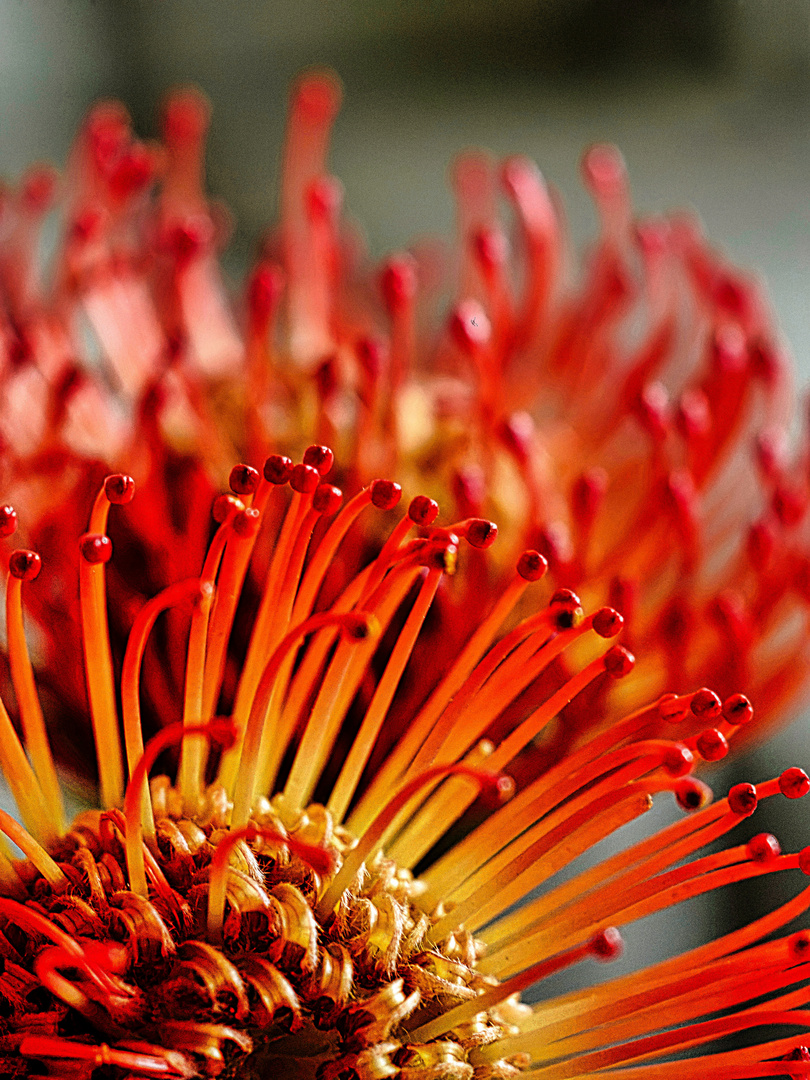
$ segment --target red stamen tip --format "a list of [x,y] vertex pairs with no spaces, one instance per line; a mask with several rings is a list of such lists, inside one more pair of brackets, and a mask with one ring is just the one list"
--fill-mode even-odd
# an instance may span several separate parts
[[316,489],[313,498],[313,509],[325,516],[330,516],[337,512],[343,499],[343,492],[338,488],[329,484],[320,484]]
[[753,718],[753,708],[748,698],[741,694],[735,694],[726,699],[722,705],[722,712],[723,716],[727,722],[733,725],[740,725],[748,723]]
[[614,637],[619,634],[622,629],[624,624],[624,620],[622,615],[614,609],[610,607],[603,607],[596,611],[592,618],[592,629],[601,637],[607,639]]
[[79,542],[80,555],[90,564],[98,564],[108,562],[112,555],[112,543],[109,537],[105,535],[87,533],[82,536]]
[[779,778],[779,787],[782,794],[789,799],[798,799],[804,797],[810,790],[810,778],[805,771],[797,767],[791,767],[784,771]]
[[751,783],[740,783],[732,787],[728,794],[728,801],[729,809],[734,813],[746,817],[751,815],[757,807],[758,799],[756,789]]
[[290,483],[293,490],[301,494],[310,494],[314,492],[320,483],[320,474],[317,468],[306,464],[299,463],[293,467],[290,479]]
[[466,532],[466,538],[469,544],[475,548],[484,549],[490,548],[497,538],[498,528],[494,522],[483,519],[477,518],[469,522]]
[[589,943],[590,954],[602,962],[607,962],[617,959],[623,951],[623,940],[619,930],[615,927],[608,927],[593,936]]
[[35,551],[19,549],[12,552],[9,558],[9,571],[12,576],[24,581],[34,580],[40,572],[42,563],[40,557]]
[[508,241],[503,231],[497,228],[483,228],[476,233],[473,239],[474,250],[486,271],[491,271],[506,264],[509,253],[509,246]]
[[0,506],[0,537],[6,537],[10,536],[16,531],[18,519],[16,511],[10,504]]
[[633,670],[636,661],[634,655],[622,646],[617,645],[608,650],[603,659],[605,669],[610,676],[616,679],[622,678],[628,674]]
[[516,569],[519,576],[529,582],[534,582],[539,580],[548,572],[548,563],[544,556],[535,550],[530,549],[523,552],[518,561]]
[[334,463],[334,454],[330,448],[322,445],[310,445],[305,451],[303,457],[303,462],[305,466],[309,466],[317,470],[320,476],[326,476],[332,468]]
[[715,728],[708,728],[697,737],[696,748],[703,759],[707,761],[716,761],[725,757],[729,749],[727,741],[721,732]]
[[774,861],[781,853],[781,846],[778,840],[772,833],[760,833],[751,838],[746,847],[746,851],[748,858],[755,862],[766,863]]
[[261,515],[259,511],[251,507],[239,512],[235,517],[233,523],[234,532],[241,537],[246,538],[256,535],[260,525],[261,519]]
[[129,503],[133,498],[135,491],[135,483],[133,478],[125,474],[114,474],[109,476],[105,479],[104,486],[105,494],[110,503],[117,505],[123,505]]
[[422,495],[418,495],[411,500],[408,511],[408,516],[413,523],[419,526],[429,526],[434,522],[439,512],[439,506],[434,500]]
[[[789,946],[791,954],[795,958],[807,959],[810,948],[810,931],[803,930],[798,932],[790,938]],[[798,1060],[810,1060],[810,1055],[807,1057],[798,1058]],[[803,1050],[807,1053],[806,1048],[801,1047]]]
[[197,142],[205,132],[210,121],[211,107],[205,95],[195,87],[187,87],[173,92],[164,107],[163,126],[165,139],[169,144],[174,146]]
[[694,756],[686,745],[678,743],[673,743],[667,749],[662,765],[667,774],[673,777],[683,777],[690,772],[694,764]]
[[268,264],[264,264],[259,266],[254,270],[249,283],[247,293],[249,309],[252,322],[260,326],[265,326],[268,322],[280,299],[283,289],[284,280],[282,272],[278,267]]
[[660,718],[669,722],[679,722],[685,719],[688,709],[684,703],[684,699],[673,693],[667,693],[662,696],[658,702],[657,707]]
[[265,462],[263,468],[263,474],[267,482],[278,486],[282,486],[289,482],[293,471],[294,466],[291,459],[283,455],[274,454],[268,457]]
[[703,688],[696,691],[692,696],[690,707],[693,714],[703,720],[711,720],[719,717],[722,711],[722,705],[718,696],[710,690]]
[[803,874],[810,877],[810,847],[806,847],[799,853],[798,860],[798,865]]
[[458,304],[451,316],[450,323],[451,334],[457,345],[466,352],[472,353],[487,343],[491,335],[491,326],[489,320],[480,304],[473,300],[465,300]]
[[383,269],[380,280],[383,294],[386,304],[391,312],[399,311],[410,303],[416,294],[418,283],[416,263],[412,256],[405,254],[389,258]]
[[376,617],[370,613],[355,612],[347,614],[341,625],[342,635],[351,640],[360,641],[379,636],[380,630],[380,625]]
[[245,509],[244,504],[234,494],[220,494],[214,501],[212,508],[212,515],[214,519],[218,524],[222,524],[227,518]]
[[238,495],[252,495],[256,491],[260,478],[259,474],[257,470],[245,464],[238,464],[232,468],[229,478],[229,485],[232,492]]
[[487,809],[495,809],[510,800],[515,792],[515,783],[512,777],[504,774],[480,772],[479,779],[481,785],[479,796]]
[[383,510],[390,510],[396,507],[401,499],[402,489],[400,485],[390,480],[384,479],[377,479],[371,483],[371,500],[373,505],[377,508]]
[[704,782],[688,775],[680,780],[673,790],[678,805],[684,810],[691,813],[701,809],[710,804],[714,795],[710,788]]

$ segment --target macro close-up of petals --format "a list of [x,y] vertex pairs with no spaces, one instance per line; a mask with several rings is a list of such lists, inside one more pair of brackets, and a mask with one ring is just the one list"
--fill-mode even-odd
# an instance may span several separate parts
[[[802,386],[809,372],[810,203],[790,218],[804,146],[786,118],[770,136],[789,148],[769,203],[777,225],[748,216],[769,280],[737,255],[733,232],[715,239],[694,209],[651,210],[643,143],[693,131],[649,90],[671,70],[673,100],[730,117],[733,66],[761,57],[761,101],[799,101],[810,65],[792,26],[766,36],[752,6],[632,3],[617,25],[596,2],[423,15],[355,1],[298,31],[283,3],[248,3],[254,20],[225,27],[207,1],[0,9],[0,30],[30,63],[0,60],[0,1078],[293,1080],[750,1080],[810,1076],[810,789],[805,717],[779,750],[761,748],[806,709],[810,683],[810,435]],[[560,114],[582,133],[576,192],[560,189],[514,142],[519,106],[498,141],[502,105],[533,84],[535,55],[559,71]],[[411,192],[390,210],[389,232],[364,227],[361,177],[394,171],[381,146],[418,145],[416,164],[441,156],[454,223],[437,229],[434,203]],[[276,194],[254,215],[254,150],[220,152],[240,123],[264,109],[278,122]],[[676,199],[691,165],[712,199],[723,155],[772,167],[756,137],[723,140],[684,163],[666,197]],[[481,143],[426,135],[460,87],[479,93]],[[76,129],[39,143],[20,120],[55,85]],[[251,97],[253,65],[276,32],[278,75]],[[592,50],[612,58],[598,111]],[[401,80],[402,109],[368,72]],[[782,842],[769,830],[773,806],[792,822]],[[623,48],[647,42],[627,84]],[[639,210],[632,179],[637,158],[646,196]]]

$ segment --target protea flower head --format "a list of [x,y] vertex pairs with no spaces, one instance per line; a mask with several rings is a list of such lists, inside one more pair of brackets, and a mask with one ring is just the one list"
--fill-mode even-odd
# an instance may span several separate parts
[[[0,1057],[7,1076],[150,1077],[487,1078],[742,1078],[807,1074],[807,932],[784,929],[810,905],[808,888],[766,917],[647,969],[526,1007],[518,994],[564,968],[616,957],[624,925],[723,886],[784,870],[810,873],[809,850],[785,855],[772,835],[718,844],[767,797],[803,797],[810,781],[798,767],[762,784],[739,784],[715,804],[693,766],[720,758],[756,712],[776,717],[804,679],[804,462],[789,463],[778,436],[790,413],[786,374],[759,295],[680,219],[634,225],[619,157],[602,147],[586,156],[585,173],[603,217],[603,233],[582,280],[570,281],[555,203],[529,163],[468,157],[457,166],[462,241],[452,274],[425,248],[368,272],[356,239],[341,225],[339,187],[324,172],[327,133],[339,99],[334,79],[313,75],[294,89],[278,230],[266,239],[240,308],[231,308],[214,259],[228,223],[202,192],[201,158],[207,106],[191,91],[169,100],[162,146],[135,143],[119,106],[97,107],[81,132],[64,180],[64,237],[46,284],[39,271],[37,232],[55,187],[41,168],[8,193],[3,207],[4,379],[6,606],[9,669],[22,735],[0,707],[0,759],[23,823],[0,811],[0,827],[25,855],[0,857]],[[90,717],[101,805],[67,824],[23,622],[23,591],[35,625],[35,658],[63,747],[73,739],[66,715]],[[665,830],[581,868],[576,860],[670,791],[685,814]],[[514,257],[497,220],[498,184],[515,214]],[[444,323],[431,310],[450,281],[457,296]]]

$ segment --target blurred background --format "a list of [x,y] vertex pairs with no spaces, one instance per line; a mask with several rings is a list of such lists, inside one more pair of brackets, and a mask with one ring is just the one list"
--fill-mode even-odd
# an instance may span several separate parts
[[[804,387],[810,379],[810,0],[296,0],[0,0],[0,173],[12,178],[34,159],[64,160],[73,132],[90,102],[103,95],[125,100],[142,136],[157,132],[156,108],[167,87],[191,80],[208,92],[214,106],[209,155],[209,187],[233,209],[238,224],[228,264],[237,272],[262,228],[274,216],[278,160],[288,82],[303,66],[332,65],[343,79],[346,100],[333,137],[332,168],[345,184],[347,211],[363,224],[372,254],[379,255],[427,232],[452,233],[453,211],[445,174],[454,152],[474,144],[502,155],[521,151],[536,159],[547,178],[562,191],[575,241],[582,247],[594,228],[594,217],[577,177],[581,151],[591,141],[613,140],[626,154],[639,211],[647,214],[675,206],[697,207],[711,239],[738,264],[762,275]],[[715,779],[718,791],[741,779],[759,781],[794,763],[810,767],[805,721]],[[776,799],[760,811],[749,832],[773,829],[793,850],[810,842],[806,810]],[[736,924],[735,904],[772,906],[778,898],[768,884],[769,896],[730,901],[727,915]]]

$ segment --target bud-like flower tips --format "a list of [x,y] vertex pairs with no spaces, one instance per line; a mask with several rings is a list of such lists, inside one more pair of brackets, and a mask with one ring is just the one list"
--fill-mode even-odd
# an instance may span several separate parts
[[662,764],[667,774],[673,777],[681,777],[687,775],[691,770],[694,764],[694,757],[691,751],[684,744],[674,743],[667,748]]
[[712,720],[720,716],[722,711],[722,706],[719,697],[711,691],[705,688],[701,688],[693,694],[690,706],[692,713],[696,716],[705,721]]
[[696,741],[697,750],[703,759],[707,761],[717,761],[725,757],[729,749],[727,741],[721,732],[715,728],[708,728],[699,735]]
[[810,847],[806,847],[799,853],[798,860],[798,865],[803,874],[810,877]]
[[473,547],[481,549],[487,549],[495,542],[498,532],[498,528],[495,523],[484,519],[474,519],[467,525],[466,538],[469,544]]
[[244,505],[241,500],[232,494],[220,494],[214,501],[212,508],[212,515],[214,519],[218,524],[222,524],[229,517],[245,509]]
[[729,808],[732,812],[741,816],[749,816],[756,810],[758,799],[756,789],[751,783],[740,783],[733,786],[728,793],[728,802]]
[[133,498],[135,491],[135,483],[133,477],[123,474],[114,474],[107,477],[104,482],[104,486],[105,494],[110,503],[117,505],[123,505],[129,503]]
[[617,645],[610,648],[603,658],[605,669],[610,676],[616,679],[624,677],[632,671],[635,665],[635,659],[634,655],[622,646]]
[[604,929],[593,936],[589,943],[590,952],[596,959],[606,962],[619,958],[623,950],[623,941],[620,931],[615,927],[610,926]]
[[263,468],[263,474],[267,482],[279,486],[289,483],[294,467],[292,460],[284,455],[275,454],[268,457],[265,462]]
[[722,713],[724,718],[729,724],[736,725],[741,725],[749,722],[753,716],[753,709],[748,698],[741,694],[735,694],[726,699],[722,705]]
[[[790,951],[793,958],[806,960],[810,951],[810,931],[806,930],[802,930],[794,934],[790,939]],[[793,1060],[810,1061],[810,1055],[805,1047],[800,1047],[799,1050],[804,1051],[804,1055],[800,1055],[791,1059]]]
[[522,553],[518,561],[516,569],[519,576],[529,582],[534,582],[539,580],[548,572],[548,562],[540,553],[535,550],[527,550]]
[[779,787],[781,792],[786,798],[793,799],[798,799],[804,797],[810,790],[810,778],[805,771],[797,767],[792,767],[784,771],[779,778]]
[[660,698],[657,705],[658,713],[660,718],[668,722],[679,722],[686,718],[688,711],[688,707],[683,698],[673,693],[666,693]]
[[80,554],[89,564],[98,564],[108,562],[112,554],[112,542],[107,535],[86,533],[82,536],[79,543]]
[[234,518],[233,523],[234,532],[239,536],[244,537],[254,536],[257,532],[261,522],[261,515],[259,511],[251,507],[238,512]]
[[321,476],[327,475],[333,467],[334,461],[334,455],[331,449],[325,446],[319,445],[311,445],[304,451],[303,461],[304,465],[315,468]]
[[703,782],[691,776],[686,776],[679,780],[673,791],[678,805],[684,810],[690,813],[697,811],[710,804],[713,796],[710,788]]
[[621,614],[614,609],[609,607],[603,607],[595,612],[592,618],[592,628],[600,637],[608,639],[616,636],[622,629],[624,624],[624,620]]
[[478,302],[470,299],[458,304],[451,316],[450,323],[450,329],[454,340],[459,347],[466,352],[473,353],[489,341],[491,334],[491,325],[485,312]]
[[412,522],[419,526],[429,526],[434,522],[439,512],[439,506],[434,500],[422,495],[418,495],[411,500],[408,511],[408,515]]
[[771,862],[781,854],[781,846],[777,838],[769,833],[760,833],[753,837],[746,846],[746,851],[748,858],[755,862],[762,863]]
[[383,510],[390,510],[397,506],[401,498],[402,493],[402,489],[400,485],[392,481],[384,479],[377,479],[371,483],[371,500],[373,505],[377,508]]
[[384,266],[380,279],[381,286],[385,302],[390,312],[394,313],[401,310],[412,300],[416,294],[418,284],[416,263],[413,257],[408,254],[404,254],[390,257]]
[[256,491],[260,478],[259,474],[257,470],[245,464],[238,464],[232,468],[229,478],[229,484],[231,491],[238,495],[252,495]]
[[19,549],[12,552],[9,558],[9,573],[14,577],[24,581],[30,581],[37,577],[41,569],[41,558],[35,551]]
[[2,505],[0,508],[0,537],[4,538],[12,535],[16,530],[18,520],[16,510],[10,505]]
[[296,464],[293,468],[290,479],[290,483],[293,490],[301,494],[310,494],[314,492],[320,482],[320,474],[317,468],[304,464]]
[[283,275],[277,267],[269,264],[262,264],[255,269],[250,278],[247,291],[248,306],[252,322],[264,327],[278,303],[283,291]]
[[332,485],[326,484],[320,484],[316,489],[313,498],[313,509],[325,516],[329,516],[337,512],[343,499],[343,492],[338,488]]

